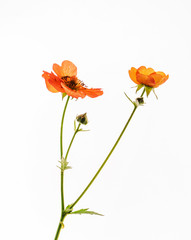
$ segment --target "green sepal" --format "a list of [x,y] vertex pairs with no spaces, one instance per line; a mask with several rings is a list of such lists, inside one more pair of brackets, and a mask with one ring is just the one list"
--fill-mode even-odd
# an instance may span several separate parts
[[136,92],[137,92],[144,86],[146,85],[140,84],[138,85],[137,86]]
[[155,92],[154,88],[153,87],[153,92],[157,100],[158,100],[158,97]]
[[64,97],[68,94],[64,93],[60,93],[62,94],[62,99],[63,101]]
[[87,214],[94,215],[105,216],[103,215],[93,211],[88,211],[88,208],[84,209],[82,209],[69,213],[72,214]]
[[145,88],[147,97],[148,97],[150,93],[153,89],[153,88],[145,85]]

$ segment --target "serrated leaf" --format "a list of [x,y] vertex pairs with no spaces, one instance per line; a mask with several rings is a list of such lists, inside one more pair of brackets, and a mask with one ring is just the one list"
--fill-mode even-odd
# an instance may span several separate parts
[[82,209],[69,213],[72,214],[85,214],[96,215],[103,216],[103,215],[93,211],[88,211],[88,208],[84,209]]

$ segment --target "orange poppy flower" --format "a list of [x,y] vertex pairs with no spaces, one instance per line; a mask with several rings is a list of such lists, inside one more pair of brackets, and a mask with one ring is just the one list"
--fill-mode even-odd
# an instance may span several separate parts
[[132,81],[137,84],[141,84],[149,87],[156,88],[160,85],[164,83],[169,77],[169,76],[162,72],[156,72],[151,68],[147,68],[144,66],[142,66],[137,69],[133,67],[129,71],[129,75]]
[[67,60],[65,60],[60,67],[58,64],[53,64],[53,69],[56,74],[56,76],[53,72],[49,73],[45,71],[44,70],[42,76],[45,80],[46,86],[48,90],[54,93],[59,92],[66,94],[74,98],[79,98],[79,97],[83,98],[86,96],[93,98],[100,96],[104,93],[103,92],[100,88],[87,88],[83,82],[77,78],[77,67],[71,62]]

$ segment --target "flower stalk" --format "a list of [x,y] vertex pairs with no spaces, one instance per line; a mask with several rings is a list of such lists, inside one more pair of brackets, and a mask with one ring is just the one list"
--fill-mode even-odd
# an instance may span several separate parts
[[[63,155],[63,127],[64,119],[67,107],[70,97],[71,96],[68,96],[66,101],[63,113],[61,122],[60,135],[60,155],[62,161]],[[64,171],[61,171],[61,215],[63,214],[64,210]]]
[[[111,155],[115,149],[124,133],[132,118],[135,112],[138,107],[139,106],[133,103],[134,107],[134,108],[129,118],[124,127],[117,140],[110,151],[106,158],[96,173],[87,186],[84,190],[76,200],[73,204],[70,205],[71,210],[79,201],[90,187],[101,171],[105,165]],[[140,97],[142,98],[145,92],[145,89],[144,89]]]
[[67,151],[65,157],[65,161],[66,161],[71,147],[75,137],[79,130],[81,125],[81,123],[79,123],[76,129],[75,130],[75,131],[71,140]]
[[[61,215],[59,224],[57,230],[55,238],[55,240],[57,240],[59,236],[62,226],[63,228],[63,223],[62,223],[64,219],[65,215],[64,208],[65,210],[64,203],[64,172],[61,167],[61,189],[60,187],[61,191]],[[62,162],[63,154],[63,125],[66,111],[70,97],[71,96],[68,96],[65,104],[64,110],[62,116],[61,122],[60,135],[60,154],[61,160]]]
[[73,142],[76,135],[81,130],[80,128],[81,124],[80,122],[74,132],[73,136],[68,147],[67,151],[65,155],[65,157],[63,157],[63,149],[62,140],[63,126],[65,113],[69,98],[69,96],[66,102],[62,118],[61,125],[61,130],[60,135],[61,145],[61,169],[60,167],[61,171],[61,215],[59,224],[57,230],[55,238],[55,240],[57,240],[59,236],[61,229],[64,228],[64,222],[63,224],[64,219],[69,212],[67,208],[64,207],[64,172],[66,169],[70,169],[72,167],[67,166],[68,162],[67,163],[67,158]]

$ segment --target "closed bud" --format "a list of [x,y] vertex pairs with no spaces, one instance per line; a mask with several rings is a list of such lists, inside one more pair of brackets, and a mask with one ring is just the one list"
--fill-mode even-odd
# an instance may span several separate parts
[[88,122],[87,113],[83,113],[85,114],[81,114],[76,117],[76,120],[80,123],[86,125]]
[[135,99],[137,100],[135,102],[136,106],[139,106],[144,104],[144,100],[143,97],[139,97]]

